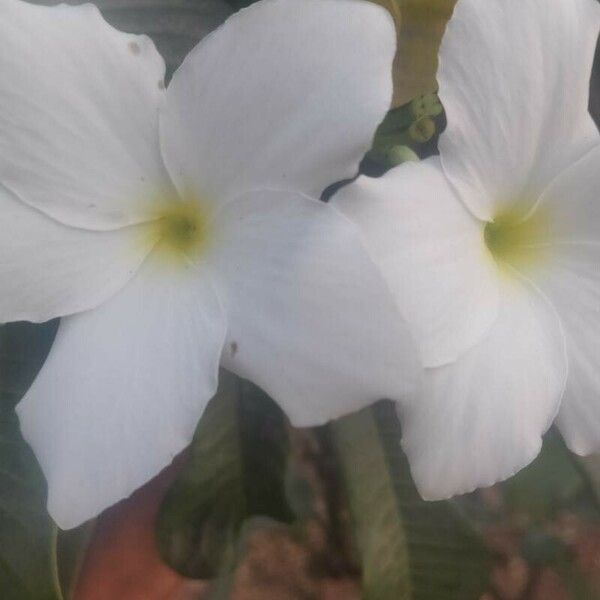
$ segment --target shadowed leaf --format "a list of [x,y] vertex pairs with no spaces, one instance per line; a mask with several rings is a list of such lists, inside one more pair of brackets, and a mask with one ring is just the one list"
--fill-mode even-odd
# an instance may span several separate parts
[[55,324],[36,326],[20,323],[0,326],[0,598],[8,600],[61,600],[60,591],[57,581],[55,544],[57,531],[46,511],[46,488],[43,476],[31,451],[20,435],[19,426],[14,407],[27,389],[44,360],[55,333]]
[[408,464],[400,446],[400,427],[391,403],[380,404],[340,420],[331,426],[345,483],[354,525],[356,546],[361,559],[363,574],[363,600],[477,600],[487,587],[489,557],[481,540],[451,502],[426,502],[421,499],[410,477]]
[[222,566],[231,562],[243,523],[250,517],[263,516],[282,521],[291,520],[291,512],[285,499],[284,478],[288,444],[285,419],[280,409],[256,387],[231,375],[223,374],[218,394],[209,404],[200,422],[193,442],[189,461],[165,499],[157,520],[157,535],[160,550],[167,563],[186,576],[201,578],[213,577],[220,572]]
[[545,437],[541,452],[532,463],[502,484],[506,500],[512,512],[528,513],[538,521],[553,516],[556,512],[585,498],[594,499],[576,455],[569,451],[557,431],[553,429]]

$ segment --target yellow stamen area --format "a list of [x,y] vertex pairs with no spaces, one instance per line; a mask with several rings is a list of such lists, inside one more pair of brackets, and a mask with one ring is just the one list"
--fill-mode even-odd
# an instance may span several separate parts
[[188,263],[200,254],[209,241],[209,229],[210,215],[207,207],[195,198],[181,199],[166,198],[154,204],[152,212],[152,221],[146,232],[155,244],[155,255],[167,264],[178,265],[184,265]]
[[548,251],[549,231],[547,215],[541,210],[535,210],[532,214],[524,216],[522,211],[518,209],[520,203],[508,207],[498,212],[492,221],[487,223],[484,228],[484,242],[496,262],[500,266],[510,265],[518,269],[526,269],[536,266],[546,258]]

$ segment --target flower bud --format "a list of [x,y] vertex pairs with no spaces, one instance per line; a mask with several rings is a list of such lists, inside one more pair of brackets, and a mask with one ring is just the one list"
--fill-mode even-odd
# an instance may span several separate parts
[[431,93],[419,97],[413,100],[409,105],[409,110],[414,119],[418,120],[424,117],[435,117],[441,114],[443,108],[436,93]]
[[424,117],[412,124],[408,130],[410,138],[416,142],[420,143],[424,143],[430,140],[436,134],[436,126],[434,121],[429,117]]
[[443,111],[443,107],[436,92],[425,96],[423,96],[423,102],[427,116],[436,117],[440,115]]
[[419,96],[421,97],[416,98],[410,102],[409,106],[409,110],[413,118],[417,120],[427,116],[426,108],[424,100],[424,96]]
[[385,158],[387,163],[391,166],[396,166],[406,162],[418,162],[420,159],[418,155],[409,147],[404,145],[398,145],[391,147],[387,150]]

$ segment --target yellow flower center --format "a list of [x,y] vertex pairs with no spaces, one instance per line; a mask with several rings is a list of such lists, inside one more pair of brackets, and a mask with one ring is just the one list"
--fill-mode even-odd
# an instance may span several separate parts
[[545,258],[548,248],[548,229],[547,215],[542,211],[536,210],[530,215],[524,217],[522,212],[514,206],[510,206],[497,213],[493,220],[484,226],[484,240],[487,247],[496,262],[501,266],[509,264],[517,268],[529,268],[536,265]]
[[209,239],[210,212],[195,198],[184,200],[178,198],[162,200],[152,212],[152,224],[148,229],[148,233],[156,244],[156,255],[164,261],[173,264],[185,264],[196,257],[204,249]]

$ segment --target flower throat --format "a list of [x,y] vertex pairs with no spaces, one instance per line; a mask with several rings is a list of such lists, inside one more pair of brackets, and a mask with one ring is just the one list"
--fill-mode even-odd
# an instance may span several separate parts
[[529,267],[538,263],[545,255],[544,244],[547,240],[547,233],[546,220],[541,212],[537,210],[531,215],[525,218],[522,215],[523,213],[512,207],[497,214],[493,220],[485,225],[484,232],[484,240],[487,247],[496,262],[502,265],[509,264],[518,268]]
[[156,237],[158,243],[157,248],[159,255],[170,262],[184,262],[198,254],[206,244],[208,236],[208,218],[200,203],[194,200],[184,201],[176,200],[164,204],[157,212],[153,233]]

